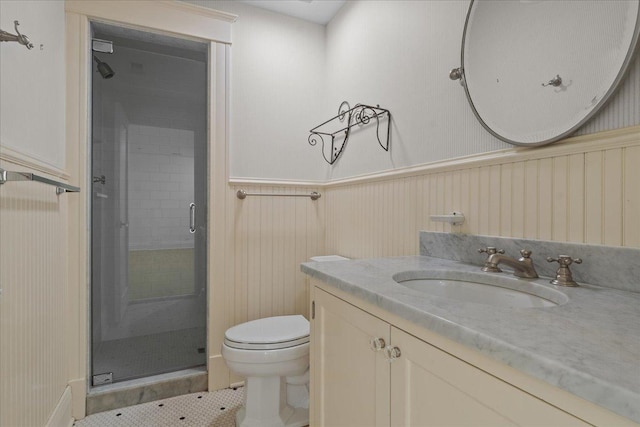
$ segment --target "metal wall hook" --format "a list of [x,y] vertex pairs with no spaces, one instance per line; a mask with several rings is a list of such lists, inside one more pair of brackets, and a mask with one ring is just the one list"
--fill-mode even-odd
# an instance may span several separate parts
[[544,87],[549,86],[557,87],[561,85],[562,83],[562,78],[558,75],[556,75],[556,77],[550,80],[546,83],[542,83],[543,88]]
[[458,67],[450,70],[449,75],[450,80],[459,80],[460,85],[463,86],[464,84],[464,71],[462,67]]
[[5,42],[14,41],[20,44],[26,46],[30,51],[34,46],[30,41],[26,35],[20,33],[18,29],[19,21],[15,20],[14,23],[15,33],[16,31],[17,35],[12,34],[6,31],[0,30],[0,42]]

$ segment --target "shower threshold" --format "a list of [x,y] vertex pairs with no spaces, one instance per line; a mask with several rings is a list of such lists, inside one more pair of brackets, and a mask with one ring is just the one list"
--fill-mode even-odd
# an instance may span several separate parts
[[91,387],[87,395],[87,415],[105,411],[191,393],[206,391],[208,387],[208,381],[206,367],[202,366],[178,371],[104,385]]

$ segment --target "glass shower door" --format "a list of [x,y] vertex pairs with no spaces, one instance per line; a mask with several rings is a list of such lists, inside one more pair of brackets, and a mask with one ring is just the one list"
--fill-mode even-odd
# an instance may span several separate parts
[[98,54],[100,63],[106,63],[115,74],[108,79],[95,72],[92,86],[93,131],[92,152],[92,173],[94,177],[92,200],[92,364],[93,384],[98,385],[206,365],[206,207],[207,203],[206,46],[180,40],[179,46],[192,49],[175,49],[172,38],[93,23],[94,36],[103,40],[113,40],[113,55]]

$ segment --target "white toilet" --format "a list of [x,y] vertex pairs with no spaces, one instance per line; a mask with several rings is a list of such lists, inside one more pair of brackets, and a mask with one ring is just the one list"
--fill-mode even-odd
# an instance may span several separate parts
[[237,325],[227,330],[222,348],[222,355],[229,369],[238,375],[246,378],[244,392],[244,405],[236,415],[236,427],[301,427],[309,424],[308,404],[309,400],[308,388],[309,374],[309,322],[301,315],[264,318]]

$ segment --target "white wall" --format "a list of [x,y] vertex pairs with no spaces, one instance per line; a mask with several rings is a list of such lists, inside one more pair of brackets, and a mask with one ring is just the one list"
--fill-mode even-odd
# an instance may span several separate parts
[[[485,131],[473,114],[462,87],[448,78],[449,69],[460,66],[460,50],[465,19],[469,4],[469,0],[425,1],[348,1],[327,26],[324,44],[320,39],[322,27],[234,2],[198,1],[194,3],[239,14],[239,20],[233,24],[231,177],[296,180],[331,180],[411,166],[512,147]],[[392,115],[391,151],[387,153],[378,146],[373,126],[368,126],[353,134],[340,160],[330,167],[321,159],[320,146],[312,147],[307,144],[308,130],[337,114],[338,105],[346,99],[352,106],[358,103],[377,105],[390,110]],[[591,133],[640,124],[640,56],[638,54],[619,92],[603,110],[578,130],[577,134]],[[290,52],[297,52],[289,66],[284,58],[291,58]]]
[[[71,332],[68,316],[72,299],[68,292],[69,227],[68,208],[76,193],[56,195],[54,187],[32,182],[10,182],[0,186],[0,359],[0,426],[17,426],[71,425],[69,382],[70,372],[68,339]],[[21,21],[19,29],[36,45],[31,51],[15,42],[0,43],[0,167],[13,171],[25,171],[64,181],[66,176],[65,153],[65,21],[63,1],[4,1],[0,2],[0,29],[14,33],[13,20]]]
[[325,87],[325,27],[233,1],[194,0],[190,3],[236,14],[240,16],[232,26],[231,91],[230,174],[231,178],[256,178],[270,180],[324,180],[327,168],[316,149],[307,143],[308,131],[325,119],[321,113]]
[[[449,70],[460,65],[460,49],[464,24],[469,1],[348,1],[327,27],[327,87],[328,103],[325,115],[329,116],[342,100],[347,99],[353,104],[358,102],[376,104],[389,109],[393,115],[391,149],[389,155],[377,147],[377,143],[371,136],[353,137],[341,160],[334,165],[328,178],[333,179],[421,164],[510,147],[484,130],[474,116],[461,86],[448,78]],[[637,58],[620,92],[605,109],[584,126],[589,133],[640,124],[640,58]]]
[[35,46],[31,51],[16,42],[4,42],[0,44],[0,148],[7,148],[58,169],[64,169],[65,151],[65,80],[64,1],[18,1],[2,0],[0,4],[0,29],[15,34],[13,20],[19,20],[19,31],[27,36]]

